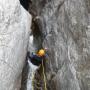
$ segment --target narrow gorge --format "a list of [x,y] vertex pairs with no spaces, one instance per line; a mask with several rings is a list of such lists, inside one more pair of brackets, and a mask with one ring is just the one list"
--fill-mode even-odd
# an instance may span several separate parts
[[35,78],[37,83],[34,84],[34,90],[44,90],[44,81],[42,76],[43,72],[42,67],[39,69],[31,64],[27,58],[27,52],[31,53],[37,51],[38,49],[47,47],[48,49],[48,59],[44,64],[45,70],[46,82],[47,90],[90,90],[90,0],[19,0],[14,0],[16,1],[10,0],[2,0],[4,1],[0,1],[0,90],[33,90],[32,82],[32,78],[34,71],[35,73]]

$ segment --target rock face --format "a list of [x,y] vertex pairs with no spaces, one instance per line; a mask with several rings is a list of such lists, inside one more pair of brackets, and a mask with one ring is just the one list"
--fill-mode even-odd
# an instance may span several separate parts
[[31,21],[31,17],[29,13],[20,5],[19,0],[0,0],[0,90],[20,90],[21,76],[21,74],[24,63],[26,55],[28,42],[29,38],[30,29]]
[[[31,18],[29,14],[26,10],[28,10],[27,2],[30,4],[29,11],[32,15],[33,17],[32,26],[33,42],[30,47],[29,50],[33,49],[30,52],[37,50],[42,47],[47,47],[48,49],[48,62],[46,62],[46,68],[47,86],[48,90],[90,90],[90,1],[88,0],[30,0],[32,1],[27,0],[26,4],[25,4],[24,8],[20,5],[19,0],[2,0],[4,1],[0,1],[0,90],[18,90],[20,89],[21,77],[22,68],[23,68],[26,55],[30,29],[31,22]],[[25,71],[27,74],[28,70],[28,66],[26,62],[26,67]],[[23,89],[25,88],[21,89],[21,90],[25,90],[27,88]],[[29,82],[28,80],[28,84],[32,82],[31,81]],[[32,87],[28,88],[29,89]]]
[[48,90],[90,90],[90,1],[88,0],[33,0],[31,5],[30,6],[30,13],[32,14],[35,21],[33,22],[36,22],[43,36],[41,37],[43,38],[42,43],[43,47],[47,47],[49,49],[48,52],[48,61],[46,64],[46,70],[47,82]]

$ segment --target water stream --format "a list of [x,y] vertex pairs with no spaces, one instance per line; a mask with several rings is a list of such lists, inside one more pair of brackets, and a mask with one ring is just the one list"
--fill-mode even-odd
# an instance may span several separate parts
[[[27,83],[27,87],[26,85],[27,90],[33,90],[32,80],[35,72],[38,67],[34,65],[29,61],[31,60],[28,60],[29,69],[28,74]],[[33,44],[33,35],[31,35],[29,41],[29,51],[35,52],[35,48]]]

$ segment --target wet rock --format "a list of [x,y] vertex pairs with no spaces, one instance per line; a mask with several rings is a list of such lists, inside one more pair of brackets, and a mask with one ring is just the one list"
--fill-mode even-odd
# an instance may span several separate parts
[[0,90],[18,90],[20,89],[21,81],[21,76],[23,75],[21,75],[24,64],[24,63],[26,56],[27,48],[29,37],[31,21],[31,17],[29,13],[21,6],[18,0],[2,0],[4,1],[0,1]]
[[[35,16],[39,16],[40,31],[41,31],[44,37],[43,42],[42,40],[43,47],[48,47],[49,56],[47,57],[49,58],[46,66],[46,73],[50,74],[51,77],[51,72],[55,72],[56,73],[54,77],[50,80],[47,80],[48,83],[50,81],[49,85],[48,90],[90,90],[90,59],[90,28],[89,30],[90,22],[90,9],[89,0],[77,0],[79,1],[73,0],[33,0],[30,8],[31,14]],[[53,87],[53,84],[55,88],[51,88]],[[42,3],[44,4],[41,4]],[[48,76],[47,77],[48,79]]]

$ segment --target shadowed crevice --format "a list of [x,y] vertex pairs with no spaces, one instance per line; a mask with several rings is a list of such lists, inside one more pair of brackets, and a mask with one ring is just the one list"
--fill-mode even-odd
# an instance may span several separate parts
[[31,3],[31,0],[19,0],[21,5],[24,7],[25,10],[26,8],[27,12],[29,8],[29,4]]

